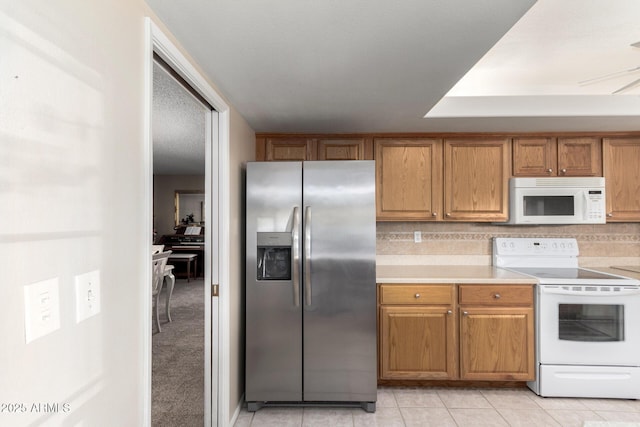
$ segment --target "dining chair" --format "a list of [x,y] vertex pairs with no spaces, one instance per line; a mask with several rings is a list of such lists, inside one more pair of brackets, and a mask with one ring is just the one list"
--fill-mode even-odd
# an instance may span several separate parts
[[172,251],[166,251],[152,255],[152,288],[153,312],[158,331],[161,332],[161,326],[160,326],[158,309],[159,303],[159,296],[164,280],[167,261]]
[[174,266],[167,264],[165,267],[163,280],[167,282],[166,303],[166,315],[169,322],[172,322],[170,310],[170,304],[173,291],[175,283],[175,277],[173,273]]

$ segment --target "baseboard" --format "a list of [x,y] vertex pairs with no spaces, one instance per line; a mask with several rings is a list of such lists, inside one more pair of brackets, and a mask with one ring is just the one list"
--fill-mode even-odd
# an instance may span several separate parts
[[245,401],[244,397],[244,393],[243,393],[240,398],[237,406],[231,418],[229,426],[234,426],[239,416],[241,410],[244,405],[244,401]]

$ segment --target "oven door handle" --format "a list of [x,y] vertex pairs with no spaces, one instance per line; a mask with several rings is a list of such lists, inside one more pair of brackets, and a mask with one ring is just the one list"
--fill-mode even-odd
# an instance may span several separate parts
[[640,295],[640,288],[634,287],[626,289],[622,289],[618,291],[612,291],[608,292],[604,291],[596,291],[574,290],[568,290],[558,287],[540,286],[541,293],[559,295],[582,296],[614,297],[634,295]]

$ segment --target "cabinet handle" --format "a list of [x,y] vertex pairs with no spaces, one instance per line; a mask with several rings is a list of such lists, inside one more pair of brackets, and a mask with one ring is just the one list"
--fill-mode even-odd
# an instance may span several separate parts
[[448,310],[447,310],[446,314],[451,315],[452,314],[452,310],[450,309]]
[[498,293],[497,292],[494,296],[495,299],[500,299],[501,297],[502,296]]
[[567,170],[568,169],[563,168],[562,170],[561,168],[561,172],[564,174],[566,174]]
[[468,316],[468,312],[467,311],[463,311],[463,316]]
[[609,213],[608,212],[607,217],[613,217],[613,213]]
[[446,216],[449,217],[451,216],[451,213],[446,213]]
[[433,217],[436,217],[437,215],[436,211],[435,213],[434,211],[432,214]]
[[421,295],[418,293],[416,293],[415,296],[416,299],[420,298]]
[[552,173],[554,171],[552,170],[554,169],[551,168],[547,169],[548,174],[549,173]]

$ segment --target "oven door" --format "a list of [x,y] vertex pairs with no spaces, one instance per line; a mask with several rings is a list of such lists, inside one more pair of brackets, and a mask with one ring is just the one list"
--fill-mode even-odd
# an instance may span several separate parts
[[544,364],[573,365],[629,366],[640,366],[640,287],[539,285],[537,302],[538,310],[537,323],[539,363]]

